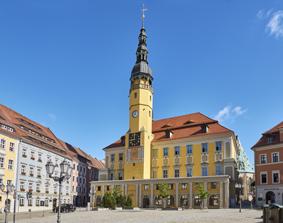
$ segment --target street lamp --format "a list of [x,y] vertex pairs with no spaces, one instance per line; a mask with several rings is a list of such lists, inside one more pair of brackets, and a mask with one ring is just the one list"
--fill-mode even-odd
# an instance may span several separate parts
[[4,223],[7,223],[8,221],[7,217],[8,213],[8,198],[9,194],[14,192],[15,188],[15,186],[13,184],[9,183],[8,182],[6,186],[3,184],[0,185],[0,190],[4,193],[6,193],[5,207],[4,212],[5,212]]
[[236,183],[235,186],[236,189],[239,189],[239,197],[240,203],[239,201],[240,207],[239,212],[243,211],[242,210],[242,188],[243,188],[241,183]]
[[55,182],[59,182],[59,187],[58,204],[57,223],[61,223],[61,197],[62,183],[64,180],[68,180],[71,176],[72,166],[65,160],[60,163],[59,168],[60,166],[60,176],[53,175],[55,168],[58,167],[58,164],[54,165],[51,160],[49,160],[46,165],[46,171],[49,177],[53,179]]

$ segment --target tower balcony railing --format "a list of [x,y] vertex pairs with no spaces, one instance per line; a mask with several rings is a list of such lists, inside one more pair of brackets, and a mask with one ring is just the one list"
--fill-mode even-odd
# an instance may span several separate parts
[[131,90],[138,89],[143,88],[141,89],[151,90],[152,91],[153,90],[151,85],[147,84],[132,84],[131,86]]
[[202,153],[201,158],[201,162],[204,163],[208,163],[208,154],[206,153]]

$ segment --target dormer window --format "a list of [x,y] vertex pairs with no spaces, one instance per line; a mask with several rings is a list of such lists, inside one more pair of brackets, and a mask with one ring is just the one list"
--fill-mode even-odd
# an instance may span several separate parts
[[166,130],[165,133],[166,138],[172,138],[173,134],[174,133],[170,130]]
[[209,129],[209,128],[207,124],[203,124],[201,128],[203,129],[201,130],[205,133],[208,133]]
[[268,136],[267,139],[267,143],[269,144],[273,143],[274,138],[272,137],[274,136]]
[[193,120],[189,120],[185,122],[184,125],[186,125],[194,123],[194,121]]

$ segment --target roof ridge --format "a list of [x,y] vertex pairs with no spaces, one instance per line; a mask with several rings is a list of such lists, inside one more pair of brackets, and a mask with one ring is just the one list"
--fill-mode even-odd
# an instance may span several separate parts
[[199,114],[204,115],[200,112],[194,112],[192,113],[184,114],[182,115],[174,116],[166,118],[159,119],[157,120],[153,120],[153,122],[161,121],[169,119],[177,118],[184,117],[190,115]]

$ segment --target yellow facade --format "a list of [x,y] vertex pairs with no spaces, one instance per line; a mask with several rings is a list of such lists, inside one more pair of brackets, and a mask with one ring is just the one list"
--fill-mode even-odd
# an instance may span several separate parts
[[[2,183],[6,186],[8,181],[12,183],[15,187],[16,178],[17,158],[17,153],[19,140],[5,135],[0,133],[0,140],[4,140],[5,144],[4,148],[0,148],[1,157],[5,158],[4,159],[3,167],[0,168],[0,178],[2,179]],[[0,208],[3,209],[5,205],[6,195],[5,193],[1,192],[0,193],[1,200],[0,203]],[[8,198],[10,201],[12,206],[13,194],[10,194]]]

